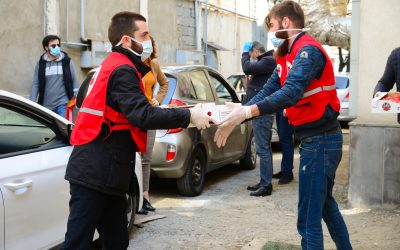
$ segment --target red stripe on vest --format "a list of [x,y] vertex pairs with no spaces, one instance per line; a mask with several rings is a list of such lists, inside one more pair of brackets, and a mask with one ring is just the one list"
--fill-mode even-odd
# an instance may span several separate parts
[[97,72],[93,76],[88,88],[88,92],[82,104],[75,123],[71,136],[70,141],[72,145],[82,145],[91,142],[97,137],[100,132],[102,123],[108,123],[112,122],[115,128],[113,130],[129,129],[132,137],[136,144],[139,151],[144,152],[146,151],[147,133],[129,123],[127,119],[123,114],[116,111],[106,105],[106,94],[109,77],[116,68],[122,65],[128,65],[134,68],[140,80],[140,85],[144,94],[144,91],[141,76],[134,65],[125,55],[113,51],[103,62]]
[[[325,90],[301,99],[292,107],[286,109],[286,113],[290,123],[296,126],[316,121],[322,117],[326,109],[326,105],[330,105],[335,111],[339,112],[340,108],[340,103],[337,97],[336,88],[332,90]],[[304,34],[292,45],[291,52],[285,56],[277,59],[277,67],[281,85],[284,86],[286,79],[297,53],[305,46],[310,45],[317,47],[325,55],[326,63],[320,79],[314,78],[304,92],[306,92],[324,86],[330,86],[335,84],[335,81],[333,67],[329,57],[321,45],[312,37],[306,34]]]

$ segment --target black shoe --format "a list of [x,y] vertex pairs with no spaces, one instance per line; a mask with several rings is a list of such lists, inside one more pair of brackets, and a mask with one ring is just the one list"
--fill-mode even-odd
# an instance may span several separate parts
[[247,189],[247,190],[251,191],[255,191],[259,189],[260,187],[260,183],[258,183],[252,186],[248,186]]
[[146,198],[144,198],[143,201],[143,208],[141,209],[144,209],[148,211],[154,212],[156,210]]
[[279,179],[281,178],[281,172],[279,172],[277,173],[272,175],[272,178]]
[[148,213],[148,211],[143,207],[135,214],[147,215]]
[[272,194],[272,185],[267,185],[269,186],[261,187],[256,191],[250,193],[250,196],[258,196],[256,197],[263,196],[268,196]]
[[293,178],[293,174],[289,174],[291,175],[281,175],[280,179],[278,183],[279,184],[290,184],[288,183],[292,182]]

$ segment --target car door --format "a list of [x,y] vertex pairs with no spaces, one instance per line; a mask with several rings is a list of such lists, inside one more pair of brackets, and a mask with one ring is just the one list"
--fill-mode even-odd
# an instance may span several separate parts
[[72,149],[68,142],[68,138],[60,132],[58,125],[48,117],[41,116],[40,110],[28,109],[27,104],[0,99],[0,189],[4,206],[2,211],[4,220],[4,239],[2,239],[5,249],[37,249],[48,248],[63,241],[66,228],[68,213],[69,187],[64,178],[66,164]]
[[[223,148],[223,156],[233,159],[238,159],[238,157],[242,156],[245,149],[248,136],[248,124],[244,123],[239,126],[235,127],[231,135],[230,135],[226,144]],[[239,102],[238,96],[235,92],[225,80],[218,74],[212,71],[208,71],[209,76],[211,83],[215,88],[216,96],[217,94],[216,104],[225,104],[225,102],[235,102],[235,103]]]

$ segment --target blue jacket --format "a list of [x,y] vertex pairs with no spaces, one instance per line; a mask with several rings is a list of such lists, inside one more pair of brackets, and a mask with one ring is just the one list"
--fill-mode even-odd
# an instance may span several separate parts
[[[248,102],[247,105],[251,105],[256,104],[260,111],[260,115],[271,114],[288,107],[295,105],[302,97],[305,90],[313,78],[319,78],[325,65],[325,56],[316,46],[304,46],[298,53],[288,74],[286,80],[285,85],[281,88],[277,67],[261,91]],[[298,126],[294,126],[294,130],[297,136],[300,140],[307,137],[320,134],[337,128],[339,124],[337,120],[338,112],[335,111],[328,105],[325,113],[320,120]],[[307,53],[308,57],[302,57],[300,56],[303,52]],[[302,34],[301,34],[295,39],[294,43],[295,43]]]
[[243,72],[247,75],[251,75],[251,79],[248,84],[246,90],[246,97],[248,101],[257,94],[263,87],[273,72],[276,66],[275,60],[273,56],[273,50],[266,52],[258,57],[257,58],[257,62],[251,62],[250,57],[248,52],[242,53],[242,60],[241,58]]

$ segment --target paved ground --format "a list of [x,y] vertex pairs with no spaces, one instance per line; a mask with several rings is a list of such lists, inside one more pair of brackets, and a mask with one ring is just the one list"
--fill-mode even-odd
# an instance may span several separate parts
[[[190,198],[177,195],[174,182],[162,180],[152,180],[152,203],[157,209],[158,214],[166,215],[166,218],[146,223],[143,228],[136,228],[132,234],[129,249],[259,249],[267,242],[279,242],[299,245],[300,239],[296,229],[297,203],[297,176],[292,184],[280,186],[274,179],[274,191],[271,197],[250,197],[246,189],[247,185],[255,183],[258,179],[258,169],[250,171],[240,171],[236,165],[230,165],[207,175],[206,186],[203,194],[197,197]],[[349,229],[351,239],[354,249],[400,249],[400,208],[369,210],[347,207],[348,163],[348,135],[345,139],[343,159],[337,173],[335,195],[340,203],[341,209]],[[325,249],[335,249],[328,232],[324,224]],[[274,165],[277,172],[281,157],[279,151],[274,151]],[[296,152],[295,161],[296,173],[299,155]]]

